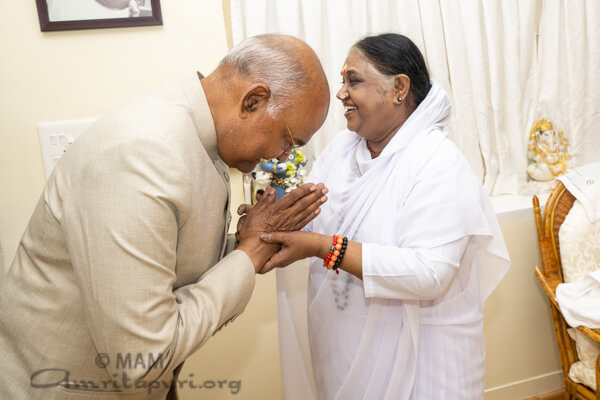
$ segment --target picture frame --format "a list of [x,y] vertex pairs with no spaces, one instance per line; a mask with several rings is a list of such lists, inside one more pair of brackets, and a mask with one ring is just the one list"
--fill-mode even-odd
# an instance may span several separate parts
[[160,0],[36,0],[41,31],[54,31],[122,27],[129,27],[159,25],[163,25],[160,4]]

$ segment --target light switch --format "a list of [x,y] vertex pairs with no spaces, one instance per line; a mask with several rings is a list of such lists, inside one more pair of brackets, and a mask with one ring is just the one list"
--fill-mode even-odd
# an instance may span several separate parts
[[80,134],[88,128],[96,119],[89,119],[87,120],[77,120],[46,123],[38,123],[38,129],[43,161],[47,179],[49,177],[54,167],[62,155],[70,147]]

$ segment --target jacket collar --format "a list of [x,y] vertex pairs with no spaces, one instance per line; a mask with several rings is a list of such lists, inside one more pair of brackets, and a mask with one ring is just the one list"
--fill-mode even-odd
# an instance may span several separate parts
[[211,159],[215,162],[222,161],[218,154],[216,130],[207,99],[200,80],[204,76],[198,72],[186,78],[182,83],[190,108],[199,138],[204,148]]

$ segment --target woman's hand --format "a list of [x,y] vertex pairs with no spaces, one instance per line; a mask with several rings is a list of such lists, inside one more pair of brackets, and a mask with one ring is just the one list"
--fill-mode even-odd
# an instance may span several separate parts
[[[326,260],[332,244],[332,237],[326,235],[310,232],[299,232],[282,232],[264,233],[259,236],[261,240],[271,245],[280,246],[278,251],[270,257],[270,258],[258,272],[263,274],[277,267],[284,267],[296,261],[309,257],[318,257]],[[339,266],[339,268],[353,275],[362,280],[362,243],[354,241],[348,241],[346,250]]]
[[319,234],[307,232],[275,232],[271,233],[265,233],[260,236],[261,240],[268,243],[279,245],[280,249],[271,257],[259,271],[262,274],[268,272],[274,268],[286,266],[296,261],[309,257],[320,255],[320,251],[323,246],[327,247],[327,237]]

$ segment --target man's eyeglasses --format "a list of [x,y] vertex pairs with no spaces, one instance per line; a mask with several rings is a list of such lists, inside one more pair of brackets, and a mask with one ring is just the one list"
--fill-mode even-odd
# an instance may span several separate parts
[[284,124],[285,124],[290,141],[291,147],[293,149],[297,149],[298,147],[295,142],[293,138],[293,136],[286,121],[284,119]]

